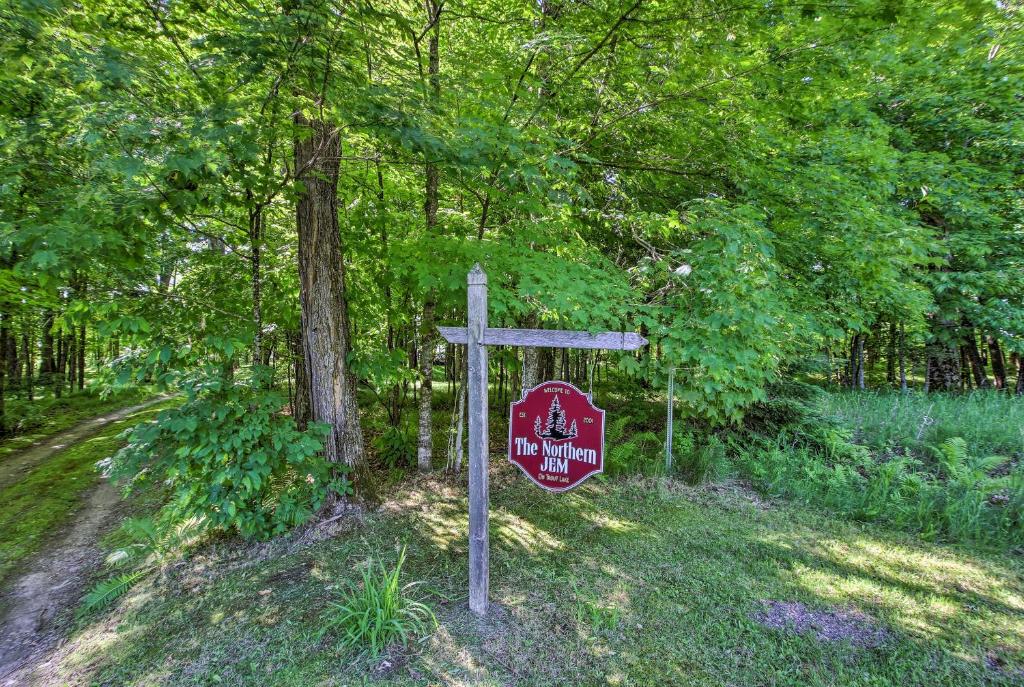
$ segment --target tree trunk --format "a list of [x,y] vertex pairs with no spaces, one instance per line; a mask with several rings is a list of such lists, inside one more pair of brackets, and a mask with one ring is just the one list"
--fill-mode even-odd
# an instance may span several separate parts
[[849,379],[851,388],[864,390],[865,386],[865,366],[864,353],[866,334],[860,333],[855,333],[851,342],[850,361],[850,372]]
[[302,336],[300,332],[292,332],[287,335],[287,339],[294,366],[294,376],[295,384],[294,395],[292,399],[292,416],[298,428],[304,432],[312,418],[312,411],[310,405],[309,376],[307,370],[304,352]]
[[927,382],[927,391],[954,391],[960,389],[961,377],[958,351],[956,347],[938,341],[928,345]]
[[906,392],[908,388],[906,369],[905,332],[905,326],[901,320],[899,327],[899,367],[900,385],[901,391]]
[[346,357],[349,351],[347,302],[343,256],[337,214],[337,190],[341,150],[338,130],[319,120],[309,120],[301,112],[294,115],[296,124],[308,129],[308,135],[294,140],[296,175],[304,188],[297,202],[296,215],[299,244],[298,248],[303,352],[309,376],[309,396],[313,419],[331,426],[324,448],[326,460],[353,468],[355,481],[360,484],[365,463],[362,431],[359,424],[355,379],[346,366]]
[[977,344],[977,338],[973,327],[966,323],[967,331],[967,335],[964,340],[963,346],[974,380],[975,386],[980,389],[990,388],[990,383],[986,375]]
[[[263,227],[263,206],[258,204],[249,210],[250,269],[252,310],[254,333],[253,332],[252,362],[254,366],[263,364],[263,335],[261,277],[261,254]],[[251,201],[251,191],[247,194]]]
[[40,354],[39,381],[45,387],[50,383],[56,367],[56,363],[54,357],[54,344],[53,329],[55,318],[54,311],[47,309],[44,314],[43,322],[42,341],[42,346]]
[[66,367],[66,338],[62,330],[57,332],[54,338],[56,345],[56,356],[55,367],[52,376],[52,383],[54,396],[58,398],[62,397],[64,378]]
[[24,361],[24,386],[26,393],[26,398],[31,402],[34,396],[33,361],[29,344],[29,326],[23,322],[22,338],[21,342],[22,350],[22,357]]
[[1017,362],[1017,375],[1015,393],[1018,396],[1024,396],[1024,355],[1018,355]]
[[986,337],[993,374],[993,384],[996,389],[1005,389],[1007,385],[1007,376],[1005,360],[997,338],[992,335],[987,335]]
[[3,338],[5,349],[3,354],[6,360],[7,374],[7,382],[8,388],[12,389],[20,387],[21,369],[22,362],[18,355],[18,342],[17,335],[6,321],[4,325],[5,332]]
[[72,326],[66,338],[65,349],[65,356],[67,360],[67,380],[69,391],[73,394],[78,374],[77,366],[78,360],[76,329]]
[[533,347],[525,347],[523,350],[523,358],[521,378],[521,385],[523,389],[528,389],[540,383],[540,349]]
[[78,390],[84,390],[85,382],[86,352],[86,325],[82,324],[79,329],[78,362]]
[[420,472],[426,472],[431,469],[432,461],[432,397],[433,363],[436,340],[434,333],[434,293],[429,293],[424,304],[419,335],[420,343],[417,355],[421,382],[418,399],[418,431],[417,464]]
[[891,386],[896,384],[896,371],[897,363],[896,359],[897,339],[897,327],[895,322],[890,322],[889,327],[889,332],[887,362],[887,381]]
[[[421,320],[419,360],[421,384],[418,409],[418,438],[417,461],[419,471],[424,472],[431,470],[432,456],[432,397],[433,361],[437,338],[435,330],[435,295],[432,289],[426,296]],[[425,1],[428,22],[432,26],[428,40],[429,109],[434,110],[438,104],[440,92],[439,63],[439,17],[441,5],[430,0]],[[425,166],[425,189],[424,212],[427,237],[432,236],[436,228],[438,207],[439,168],[434,161],[427,159]]]
[[858,389],[863,390],[866,388],[865,379],[865,357],[864,352],[867,336],[866,334],[861,334],[857,352],[857,359],[858,370],[857,383]]

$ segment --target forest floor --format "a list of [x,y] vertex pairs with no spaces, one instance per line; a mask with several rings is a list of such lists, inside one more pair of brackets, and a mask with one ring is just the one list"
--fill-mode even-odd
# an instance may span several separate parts
[[[299,532],[266,544],[245,544],[232,539],[216,540],[133,590],[109,610],[77,622],[67,641],[41,658],[22,685],[401,685],[541,686],[546,685],[1024,685],[1024,559],[1020,555],[925,543],[907,534],[834,519],[825,513],[759,497],[739,482],[696,488],[658,479],[593,480],[569,494],[542,493],[495,456],[491,494],[491,613],[477,620],[466,608],[466,491],[458,479],[439,475],[405,481],[374,511]],[[439,625],[429,637],[378,657],[341,649],[333,636],[318,633],[329,606],[376,560],[392,567],[403,545],[408,552],[402,583],[420,582],[411,593],[434,608]]]
[[61,433],[46,438],[36,437],[28,448],[7,453],[0,465],[0,581],[4,582],[0,599],[0,684],[22,684],[14,671],[33,657],[52,647],[62,634],[68,610],[76,607],[84,586],[103,556],[98,546],[100,535],[117,521],[121,511],[118,490],[98,477],[94,462],[117,449],[119,433],[148,415],[144,411],[165,399],[159,398],[86,420]]

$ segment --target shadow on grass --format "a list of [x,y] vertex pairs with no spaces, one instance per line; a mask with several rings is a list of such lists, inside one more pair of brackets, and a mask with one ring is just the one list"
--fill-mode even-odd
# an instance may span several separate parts
[[[237,561],[212,553],[127,597],[115,613],[87,624],[56,662],[53,679],[116,684],[318,685],[329,679],[338,684],[395,685],[857,685],[1018,685],[1024,658],[1020,567],[1010,559],[924,544],[879,530],[833,522],[807,511],[782,507],[766,510],[754,499],[695,490],[665,491],[652,481],[591,483],[569,494],[548,495],[499,467],[492,483],[491,614],[481,621],[466,609],[466,504],[462,487],[441,479],[418,480],[405,488],[378,512],[349,525],[347,532],[294,553],[253,562],[240,550]],[[336,650],[330,638],[315,639],[322,610],[373,558],[392,565],[402,544],[409,546],[404,581],[424,581],[418,593],[435,607],[440,625],[431,638],[376,659]],[[874,649],[763,627],[753,617],[768,599],[798,601],[812,608],[857,608],[891,631],[891,640]],[[995,667],[985,660],[994,650],[1002,663]],[[965,603],[985,609],[972,615]]]

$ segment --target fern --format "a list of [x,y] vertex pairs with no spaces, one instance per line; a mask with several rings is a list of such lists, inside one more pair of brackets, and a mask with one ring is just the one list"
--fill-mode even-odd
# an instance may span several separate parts
[[150,572],[149,568],[144,568],[114,577],[96,584],[83,600],[79,613],[80,616],[105,608],[121,597]]
[[206,529],[206,521],[200,517],[193,517],[180,521],[163,530],[152,518],[130,518],[122,524],[123,531],[133,542],[112,552],[105,560],[109,567],[123,566],[141,559],[141,564],[136,570],[109,578],[96,584],[85,597],[79,610],[80,616],[105,608],[129,591],[139,581],[148,574],[163,567],[170,561],[180,555],[181,551],[194,544]]

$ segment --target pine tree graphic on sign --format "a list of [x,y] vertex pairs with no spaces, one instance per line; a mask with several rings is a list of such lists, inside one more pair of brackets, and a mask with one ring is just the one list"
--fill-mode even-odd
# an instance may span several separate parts
[[549,408],[548,415],[542,431],[541,418],[537,417],[534,424],[535,432],[539,438],[553,439],[557,441],[576,437],[578,432],[575,419],[570,426],[566,428],[566,416],[560,405],[559,399],[555,395]]

